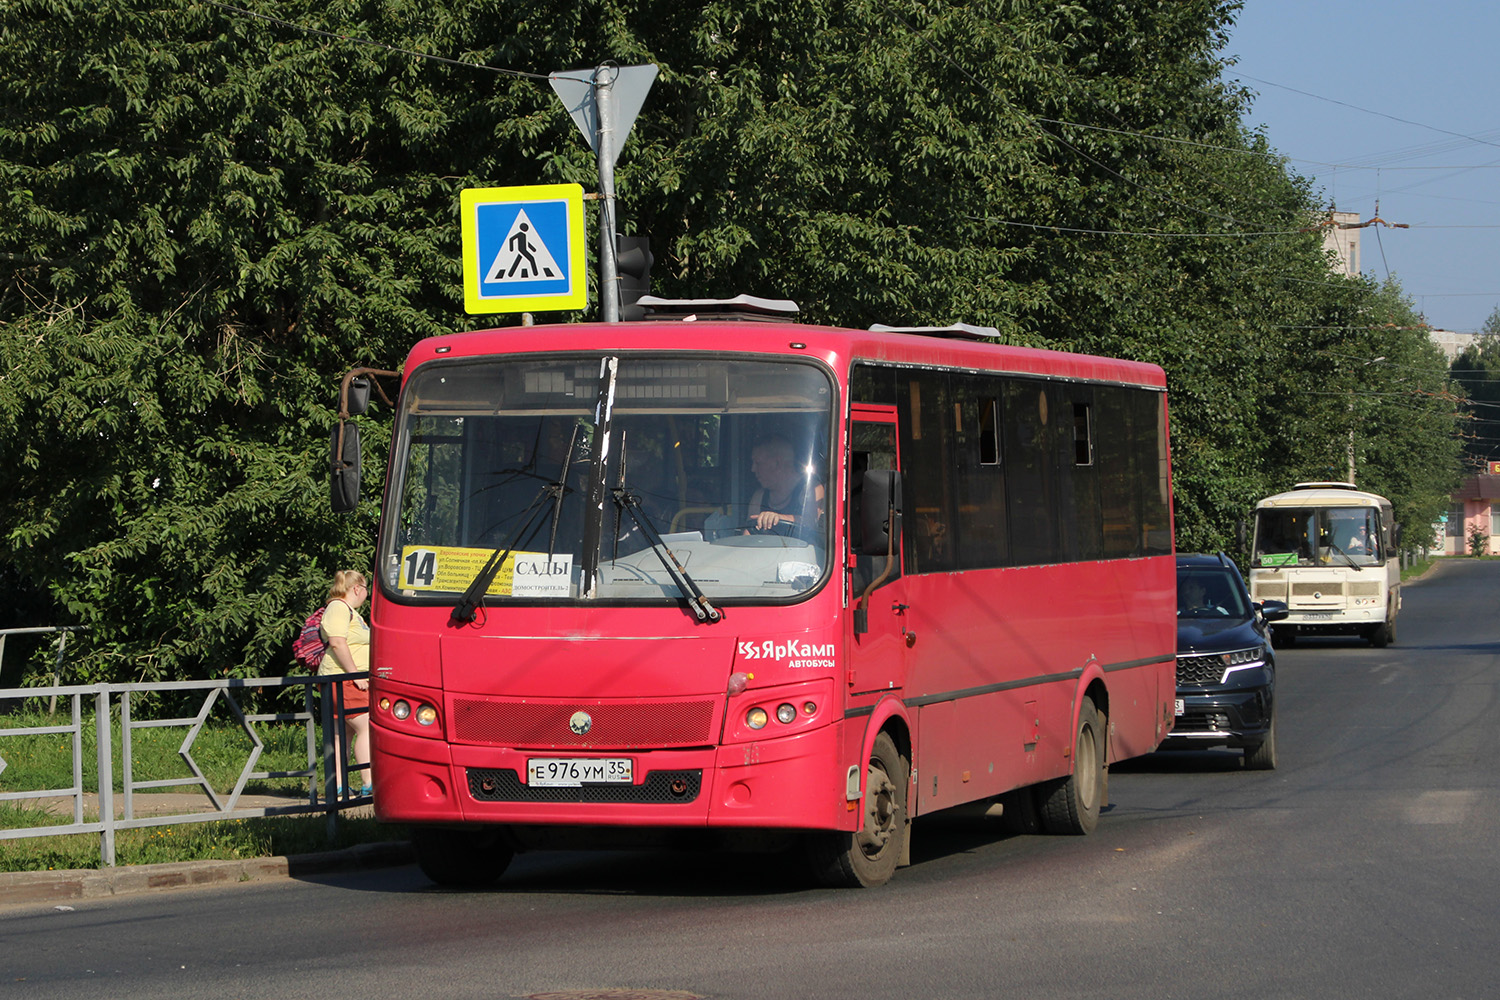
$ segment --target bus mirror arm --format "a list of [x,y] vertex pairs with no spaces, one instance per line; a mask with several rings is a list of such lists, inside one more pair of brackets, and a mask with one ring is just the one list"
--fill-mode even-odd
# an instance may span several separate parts
[[369,368],[353,368],[344,376],[340,387],[339,408],[340,421],[364,414],[368,409],[372,386],[387,406],[393,406],[392,400],[378,381],[372,380],[369,376],[397,378],[398,372]]

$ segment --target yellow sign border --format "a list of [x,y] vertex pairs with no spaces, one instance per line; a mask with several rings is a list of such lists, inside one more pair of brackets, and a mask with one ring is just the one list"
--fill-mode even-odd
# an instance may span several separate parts
[[[584,309],[587,305],[587,286],[583,189],[578,183],[465,189],[461,193],[461,227],[465,312],[475,314]],[[483,296],[480,291],[484,263],[479,260],[477,210],[479,205],[566,201],[569,275],[574,276],[573,291],[559,294],[509,297]]]

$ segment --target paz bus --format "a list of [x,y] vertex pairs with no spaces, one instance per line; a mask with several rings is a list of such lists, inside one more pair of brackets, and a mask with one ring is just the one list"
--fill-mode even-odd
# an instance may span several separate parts
[[[781,318],[794,304],[740,297],[738,312],[700,299],[683,308],[653,298],[646,322],[516,327],[427,338],[412,348],[401,377],[374,575],[371,724],[377,817],[410,825],[421,870],[439,884],[484,884],[500,877],[516,851],[552,847],[689,845],[788,852],[828,885],[877,886],[908,860],[912,818],[1000,796],[1008,820],[1055,833],[1089,833],[1106,803],[1108,764],[1154,750],[1172,725],[1175,690],[1175,594],[1165,377],[1155,365],[976,342],[983,328],[850,330],[800,325]],[[341,424],[335,449],[335,507],[349,508],[357,491],[357,427]]]
[[1254,601],[1270,599],[1288,602],[1289,616],[1272,628],[1279,640],[1290,643],[1299,635],[1337,634],[1362,636],[1378,648],[1395,641],[1397,616],[1401,606],[1399,536],[1390,500],[1343,482],[1303,482],[1286,491],[1263,499],[1256,504],[1250,582]]

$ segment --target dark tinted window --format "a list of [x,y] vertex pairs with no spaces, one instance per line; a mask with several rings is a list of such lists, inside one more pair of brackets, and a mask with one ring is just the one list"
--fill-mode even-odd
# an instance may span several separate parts
[[1247,621],[1252,615],[1243,583],[1235,572],[1221,566],[1185,567],[1179,565],[1177,577],[1178,601],[1178,617],[1183,618]]

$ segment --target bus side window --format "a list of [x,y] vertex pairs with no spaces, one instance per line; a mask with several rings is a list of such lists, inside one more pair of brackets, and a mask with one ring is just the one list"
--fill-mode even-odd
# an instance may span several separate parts
[[[881,577],[886,570],[887,556],[859,554],[863,544],[863,481],[866,470],[893,470],[897,468],[894,424],[857,422],[853,426],[853,435],[848,482],[850,492],[848,526],[850,550],[854,553],[851,590],[857,598],[871,582]],[[895,566],[884,582],[894,580],[900,573],[900,555],[898,538]]]

